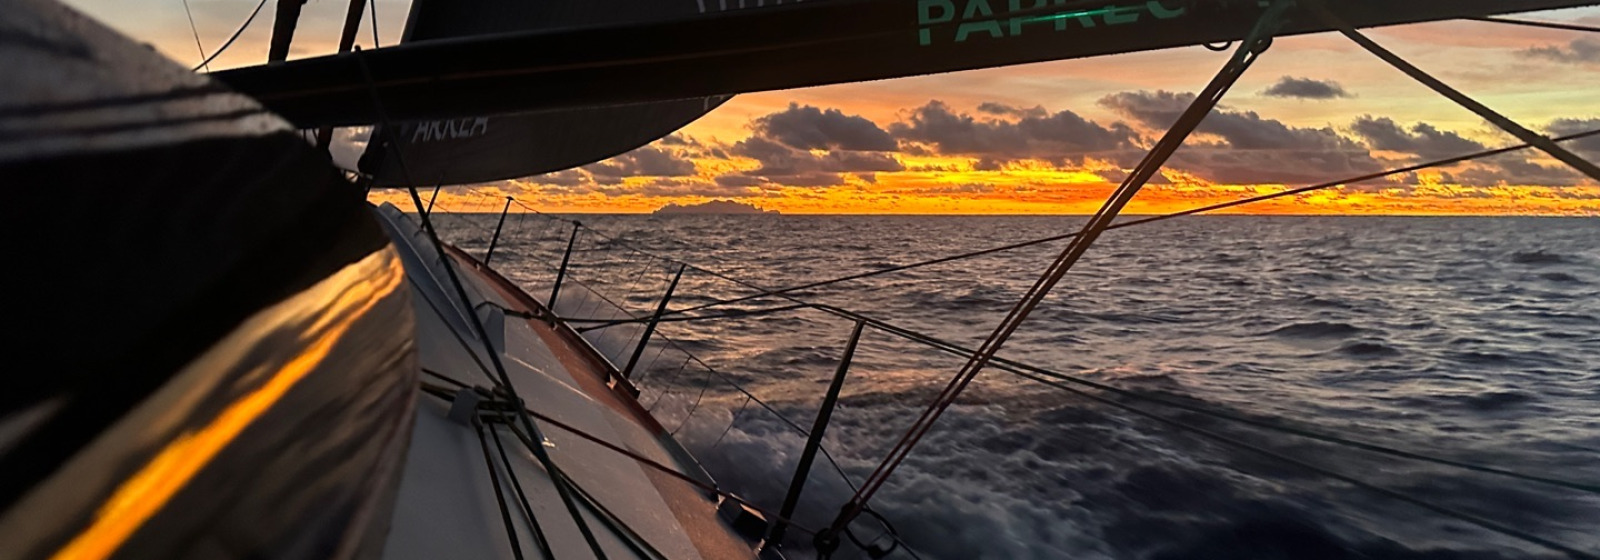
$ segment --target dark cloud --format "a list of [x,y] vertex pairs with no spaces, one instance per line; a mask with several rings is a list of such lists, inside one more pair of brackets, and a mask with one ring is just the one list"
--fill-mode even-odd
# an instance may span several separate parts
[[1049,115],[1048,111],[1041,106],[1036,106],[1032,108],[1023,109],[995,102],[982,102],[976,109],[981,113],[1000,116],[1041,118]]
[[[1236,111],[1219,108],[1211,113],[1198,127],[1199,132],[1220,136],[1231,148],[1250,150],[1332,150],[1344,152],[1365,151],[1355,142],[1343,137],[1331,128],[1313,128],[1293,127],[1276,120],[1263,118],[1252,111]],[[1145,126],[1163,130],[1171,126],[1195,99],[1195,94],[1163,91],[1139,91],[1114,94],[1100,100],[1100,104]]]
[[694,163],[676,153],[653,146],[645,146],[627,153],[599,162],[581,167],[603,182],[613,182],[625,177],[645,176],[656,177],[675,177],[691,175],[695,173]]
[[943,155],[986,156],[996,161],[1032,158],[1056,158],[1132,147],[1137,136],[1130,128],[1119,123],[1103,126],[1066,110],[1051,114],[1041,108],[1022,110],[995,103],[987,103],[979,107],[984,114],[1018,117],[1015,121],[992,118],[978,118],[968,114],[955,112],[939,100],[931,102],[911,111],[905,121],[892,124],[888,130],[899,139],[925,144]]
[[750,124],[751,136],[728,147],[727,154],[756,160],[760,165],[757,169],[718,176],[714,182],[725,187],[753,187],[757,185],[779,184],[789,186],[820,187],[844,184],[847,174],[873,182],[876,172],[902,171],[906,168],[892,154],[900,148],[898,142],[874,122],[856,115],[847,115],[838,110],[791,104],[787,109],[756,118]]
[[1525,56],[1575,64],[1595,64],[1600,63],[1600,41],[1587,38],[1580,38],[1572,41],[1567,46],[1551,46],[1530,48],[1520,52]]
[[717,176],[714,180],[717,184],[730,187],[752,187],[761,185],[767,182],[759,177],[729,174],[731,175],[725,175]]
[[[1330,127],[1319,128],[1297,127],[1250,112],[1217,108],[1202,122],[1196,131],[1221,138],[1221,142],[1192,140],[1170,160],[1169,167],[1190,172],[1213,182],[1235,184],[1316,182],[1375,172],[1386,167],[1361,144],[1342,135]],[[1161,131],[1170,126],[1194,99],[1194,94],[1162,91],[1138,91],[1114,94],[1101,99],[1100,104],[1145,127]],[[1131,167],[1131,162],[1125,159],[1116,162]]]
[[[1593,118],[1589,119],[1557,119],[1546,128],[1550,134],[1557,137],[1577,134],[1596,130],[1600,130],[1600,118]],[[1592,161],[1600,162],[1600,134],[1563,143],[1568,148],[1578,154]]]
[[531,177],[528,180],[535,183],[565,187],[570,187],[589,184],[593,184],[594,180],[588,174],[576,169],[569,169]]
[[1373,149],[1414,154],[1429,160],[1446,158],[1487,149],[1483,144],[1466,138],[1452,131],[1444,131],[1426,123],[1417,123],[1407,130],[1388,117],[1375,118],[1369,115],[1360,117],[1350,126],[1351,130],[1363,139]]
[[[1407,128],[1388,118],[1364,116],[1351,123],[1350,130],[1359,136],[1373,149],[1414,154],[1417,161],[1443,159],[1488,150],[1488,145],[1466,138],[1453,131],[1442,130],[1428,123],[1417,123]],[[1481,159],[1450,175],[1454,182],[1470,185],[1523,184],[1556,185],[1572,184],[1579,179],[1577,173],[1563,166],[1550,166],[1528,159],[1533,152],[1524,151]],[[1586,121],[1568,119],[1555,121],[1548,129],[1555,134],[1569,134],[1583,127],[1600,125],[1600,120]],[[1590,157],[1600,153],[1600,142],[1586,140],[1570,144],[1578,150],[1590,150]]]
[[1264,96],[1319,100],[1323,100],[1352,97],[1338,82],[1284,76],[1277,82],[1260,93]]
[[1484,186],[1503,184],[1561,186],[1577,184],[1581,179],[1579,173],[1563,165],[1545,165],[1514,154],[1480,160],[1477,164],[1451,174],[1458,184]]
[[757,135],[795,149],[804,150],[893,151],[899,147],[891,136],[872,121],[856,115],[847,115],[836,109],[823,110],[816,107],[790,104],[788,109],[755,119],[750,125]]
[[697,139],[681,133],[675,133],[662,138],[656,144],[676,152],[682,157],[727,159],[729,156],[722,147],[714,143],[703,142]]

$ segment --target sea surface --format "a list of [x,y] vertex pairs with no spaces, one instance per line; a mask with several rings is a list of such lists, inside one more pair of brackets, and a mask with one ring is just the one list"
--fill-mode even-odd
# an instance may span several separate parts
[[[1535,218],[1295,217],[1189,217],[1107,232],[1001,351],[1001,357],[1118,389],[1113,393],[1070,382],[1049,385],[993,368],[982,371],[870,503],[903,543],[885,558],[971,559],[1086,558],[1174,559],[1561,558],[1563,553],[1502,534],[1507,531],[1600,555],[1600,497],[1592,492],[1390,456],[1283,432],[1286,428],[1551,479],[1600,486],[1600,219]],[[681,262],[692,264],[676,287],[667,309],[681,310],[755,293],[704,270],[770,289],[1072,232],[1085,217],[584,216],[556,310],[576,320],[623,317],[597,293],[638,317],[652,313]],[[851,333],[853,320],[768,297],[671,315],[712,317],[663,323],[634,366],[642,400],[726,488],[775,511],[783,499],[808,430]],[[862,337],[824,443],[835,463],[819,458],[804,492],[787,549],[791,557],[811,557],[808,528],[823,527],[963,363],[963,358],[868,327]],[[1058,242],[791,293],[801,302],[830,305],[969,348],[978,346],[1063,246]],[[491,263],[541,299],[547,297],[573,225],[546,216],[512,215]],[[485,251],[496,216],[438,215],[445,237],[471,251]],[[628,362],[643,328],[632,323],[585,333],[620,366]],[[866,516],[852,527],[863,544],[887,549],[895,539],[883,523]],[[1498,532],[1443,514],[1440,509],[1494,524]],[[847,541],[835,558],[869,557]]]

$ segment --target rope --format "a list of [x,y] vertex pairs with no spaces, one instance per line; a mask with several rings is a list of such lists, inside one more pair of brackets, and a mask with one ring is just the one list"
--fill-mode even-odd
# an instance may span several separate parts
[[[668,560],[666,556],[657,549],[645,538],[629,526],[601,502],[587,491],[563,471],[556,472],[565,484],[575,489],[584,502],[607,526],[621,534],[621,540],[635,556],[642,558]],[[524,437],[513,424],[512,429],[520,437]]]
[[500,481],[500,477],[492,461],[486,440],[482,423],[478,418],[474,416],[473,425],[480,443],[496,497],[498,506],[514,558],[518,560],[523,560],[524,557],[517,534],[508,509]]
[[1589,26],[1565,23],[1525,20],[1496,17],[1474,17],[1466,19],[1476,21],[1526,26],[1553,29],[1586,32],[1600,32],[1600,27]]
[[[736,311],[718,314],[685,317],[658,318],[658,322],[686,322],[730,318],[739,318],[780,313],[810,307],[803,304],[742,311]],[[561,321],[571,323],[601,323],[597,325],[575,329],[580,333],[624,324],[648,322],[650,317],[619,320],[591,318],[587,319],[571,318],[557,318]]]
[[[202,61],[198,67],[206,67],[209,60],[201,42],[195,22],[193,18],[191,10],[187,0],[182,0],[182,2],[200,57]],[[209,72],[209,68],[205,69]]]
[[[510,479],[517,495],[523,512],[533,530],[536,544],[546,559],[555,559],[554,555],[531,507],[518,477],[512,467],[497,430],[491,426],[489,430],[505,471]],[[512,429],[516,427],[507,423]]]
[[1044,298],[1106,229],[1126,205],[1179,147],[1229,90],[1269,46],[1279,20],[1292,2],[1280,0],[1271,5],[1239,49],[1091,220],[1014,307],[974,355],[927,408],[843,509],[830,528],[830,533],[837,534],[859,513],[926,434],[941,415],[989,362]]
[[369,0],[369,7],[371,28],[373,39],[373,45],[374,49],[381,48],[379,41],[378,23],[376,5],[376,0]]
[[261,0],[248,17],[225,43],[198,65],[191,69],[191,71],[198,71],[205,67],[209,73],[208,64],[228,49],[242,34],[247,29],[264,6],[267,0]]
[[[647,467],[692,485],[703,490],[751,508],[767,516],[769,520],[779,520],[789,523],[796,529],[814,535],[816,531],[797,524],[792,520],[783,518],[753,502],[656,461],[582,430],[531,409],[524,408],[525,413],[545,423],[609,450],[629,458]],[[423,390],[428,394],[453,403],[454,393],[446,389],[433,387],[424,384]],[[424,373],[461,388],[469,387],[465,383],[430,369],[422,368]],[[513,431],[520,436],[524,435],[512,425]]]
[[[692,361],[708,371],[708,375],[713,375],[747,397],[746,404],[754,402],[800,435],[809,437],[809,432],[769,404],[757,397],[736,381],[711,366],[681,347],[678,342],[665,335],[658,333],[657,337],[665,341],[667,345],[685,354],[686,358],[682,366],[678,370],[679,374]],[[639,457],[619,448],[615,448],[608,443],[594,438],[557,421],[528,410],[528,412],[543,421],[565,429],[601,445],[631,456],[652,466],[681,478],[688,477],[646,459]],[[814,534],[817,531],[794,525],[793,521],[784,518],[731,494],[712,487],[705,486],[696,480],[685,479],[708,490],[753,508],[761,512],[770,519],[783,519],[791,525],[809,534]],[[856,490],[857,486],[825,446],[819,446],[819,450],[832,468],[852,491]],[[480,370],[487,376],[489,367],[479,359],[466,340],[453,330],[451,332],[458,344],[470,354]],[[430,369],[422,368],[423,373],[436,377],[461,387],[467,385]],[[580,280],[574,279],[587,290],[604,297]],[[590,230],[603,237],[621,243],[615,238],[598,231]],[[684,264],[675,260],[658,257],[665,261]],[[657,400],[650,405],[651,410],[660,399],[659,395]],[[634,248],[637,252],[649,254],[642,250]],[[447,394],[435,396],[453,398]],[[550,218],[554,220],[566,221],[558,218]],[[434,309],[437,314],[439,310],[435,305]],[[513,201],[525,208],[520,202]],[[733,426],[730,422],[729,430]],[[430,307],[433,302],[429,300]],[[725,429],[723,436],[727,433]],[[516,427],[512,426],[515,432]]]
[[[470,322],[483,345],[498,376],[497,383],[512,402],[522,402],[518,396],[499,354],[490,344],[490,337],[476,312],[470,314]],[[569,488],[557,481],[554,485],[563,504],[593,553],[602,560],[607,557],[572,500]],[[409,185],[408,190],[424,230],[441,259],[445,259],[446,252],[428,215],[423,213],[424,206],[414,182],[410,180],[409,171],[402,156],[397,162]],[[443,266],[460,301],[465,304],[471,301],[452,263],[445,261]],[[547,472],[554,472],[556,467],[543,446],[530,446],[530,450]],[[374,110],[380,118],[380,123],[386,125],[388,121],[375,88],[369,88]],[[354,51],[365,81],[371,85],[370,70],[360,48]],[[529,435],[539,435],[538,431],[526,414],[518,414]],[[384,130],[392,134],[392,127],[382,126],[374,130]]]
[[1305,0],[1306,5],[1327,24],[1337,29],[1345,36],[1397,69],[1443,96],[1471,111],[1521,140],[1532,145],[1594,179],[1600,182],[1600,167],[1572,153],[1545,136],[1535,133],[1444,83],[1363,35],[1338,16],[1327,9],[1321,0]]

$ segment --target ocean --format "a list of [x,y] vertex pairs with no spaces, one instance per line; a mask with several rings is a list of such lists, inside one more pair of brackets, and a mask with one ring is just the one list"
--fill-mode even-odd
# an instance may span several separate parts
[[[1600,498],[1590,492],[1385,455],[1262,427],[1285,427],[1466,463],[1600,487],[1600,222],[1592,218],[1201,216],[1108,231],[1000,352],[1001,357],[1124,391],[1085,390],[1101,401],[990,367],[980,375],[870,503],[883,522],[865,515],[853,525],[855,538],[896,558],[962,559],[1095,558],[1159,559],[1536,558],[1567,556],[1363,487],[1370,485],[1530,536],[1600,555]],[[623,315],[598,295],[641,317],[653,312],[681,261],[769,289],[1076,231],[1085,217],[684,216],[584,215],[557,309],[582,327]],[[852,320],[770,297],[668,316],[710,318],[663,322],[632,373],[641,398],[723,487],[775,511],[782,502],[805,437],[851,332]],[[807,529],[824,527],[964,361],[957,356],[867,327],[824,440],[829,456],[813,468],[785,548],[791,557],[812,557]],[[803,302],[826,304],[975,349],[1065,243],[1059,242],[792,293]],[[512,215],[491,263],[541,299],[546,298],[573,226],[544,216]],[[754,293],[690,267],[677,285],[667,309],[680,310]],[[439,215],[445,239],[481,256],[497,215]],[[620,367],[632,358],[642,327],[631,323],[584,334]],[[834,558],[870,557],[848,539]]]

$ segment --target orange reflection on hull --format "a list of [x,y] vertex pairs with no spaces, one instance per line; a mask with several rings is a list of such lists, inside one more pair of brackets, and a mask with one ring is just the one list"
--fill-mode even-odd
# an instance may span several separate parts
[[237,399],[203,427],[176,437],[132,476],[125,480],[98,510],[92,524],[51,557],[56,560],[108,558],[252,422],[275,405],[295,385],[318,367],[356,322],[401,286],[404,279],[403,269],[392,248],[386,248],[349,265],[310,288],[250,318],[189,367],[207,367],[209,356],[231,352],[260,343],[268,334],[290,328],[300,331],[301,352],[282,363],[260,386]]

